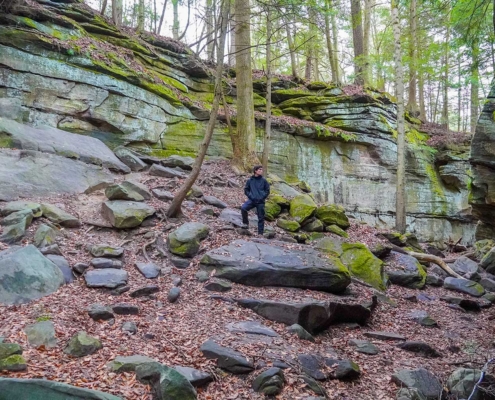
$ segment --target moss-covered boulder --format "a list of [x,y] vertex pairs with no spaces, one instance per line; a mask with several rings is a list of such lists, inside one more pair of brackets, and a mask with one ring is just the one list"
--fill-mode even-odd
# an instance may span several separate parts
[[416,258],[406,254],[402,254],[392,251],[390,254],[385,260],[387,264],[387,273],[391,283],[401,286],[416,289],[422,289],[426,283],[427,274],[425,269]]
[[384,272],[384,263],[372,254],[370,250],[363,243],[343,243],[342,246],[343,252],[340,258],[344,265],[346,265],[352,275],[371,285],[375,288],[381,290],[385,290],[386,288],[387,278]]
[[118,200],[141,201],[148,200],[151,198],[151,194],[146,186],[137,182],[128,181],[124,181],[124,182],[117,184],[112,185],[106,188],[105,193],[106,197],[110,200]]
[[103,347],[99,340],[90,336],[84,331],[80,331],[74,336],[70,340],[64,350],[64,353],[74,357],[84,357],[92,354],[99,350]]
[[19,354],[15,354],[7,357],[3,359],[0,359],[0,371],[21,371],[27,369],[27,365],[26,361],[23,356]]
[[107,364],[107,366],[112,372],[116,372],[120,373],[125,372],[131,372],[135,371],[138,366],[142,364],[155,362],[155,360],[149,357],[140,355],[133,355],[131,356],[118,356],[112,361]]
[[68,228],[75,228],[80,227],[81,223],[79,219],[69,214],[63,210],[51,204],[44,203],[40,206],[44,217],[48,219],[52,222]]
[[0,216],[4,217],[9,215],[15,212],[18,212],[24,210],[31,210],[34,216],[34,217],[38,217],[42,216],[41,205],[38,203],[27,201],[20,200],[18,201],[14,201],[6,203],[0,210]]
[[299,223],[295,221],[282,218],[281,218],[277,220],[277,226],[287,231],[291,232],[295,232],[300,228],[300,224]]
[[292,218],[300,224],[302,224],[306,221],[313,216],[317,208],[317,206],[313,199],[307,194],[303,194],[297,196],[290,201],[290,205],[289,212]]
[[16,355],[22,354],[22,348],[19,344],[11,343],[0,343],[0,359],[3,359],[8,357],[12,355]]
[[280,193],[275,192],[272,190],[270,195],[267,200],[267,202],[269,201],[277,204],[282,208],[288,208],[290,204],[290,200],[289,200]]
[[347,216],[346,216],[344,207],[334,204],[326,204],[319,207],[316,211],[316,217],[320,220],[326,225],[336,225],[341,228],[345,229],[349,228],[350,224]]
[[167,241],[170,251],[174,254],[183,257],[189,258],[195,256],[199,250],[201,240],[205,239],[209,233],[209,227],[204,224],[196,222],[193,222],[184,224],[173,232],[169,234]]
[[303,225],[302,230],[308,232],[323,232],[325,228],[324,224],[319,220],[317,219],[312,219],[314,220],[310,221]]
[[144,219],[154,214],[156,209],[146,204],[132,201],[114,200],[116,201],[108,201],[103,203],[102,210],[103,215],[114,227],[122,229],[135,227],[140,225]]
[[51,245],[55,243],[60,233],[55,227],[49,226],[45,224],[41,224],[36,231],[34,237],[34,243],[36,247],[45,247]]
[[315,248],[321,251],[336,257],[340,257],[343,252],[342,246],[343,242],[339,239],[329,237],[325,237],[316,241]]
[[336,225],[330,225],[325,228],[325,231],[333,233],[341,237],[348,238],[349,236],[343,229]]
[[282,209],[280,205],[276,202],[271,199],[268,199],[265,204],[265,218],[269,221],[274,221],[278,216],[281,212]]

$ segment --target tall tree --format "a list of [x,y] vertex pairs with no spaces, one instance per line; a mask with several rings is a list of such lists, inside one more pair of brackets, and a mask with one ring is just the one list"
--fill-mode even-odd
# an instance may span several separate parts
[[268,172],[268,160],[270,148],[271,128],[271,109],[272,79],[272,61],[271,56],[272,43],[271,45],[272,37],[272,14],[271,5],[267,4],[266,25],[266,83],[267,87],[266,94],[266,108],[265,131],[264,139],[263,143],[262,164],[265,174]]
[[144,0],[139,0],[138,6],[137,29],[138,32],[142,32],[144,31],[145,19],[145,7]]
[[241,170],[248,171],[252,169],[253,165],[260,163],[256,151],[256,139],[254,109],[252,76],[251,43],[251,28],[250,24],[251,8],[250,0],[235,0],[235,10],[234,14],[235,24],[236,75],[237,97],[237,123],[236,134],[231,136],[233,147],[234,163]]
[[123,7],[123,0],[112,0],[112,18],[113,22],[116,26],[120,26],[122,25]]
[[204,138],[201,144],[191,172],[184,182],[174,198],[167,212],[167,217],[178,217],[181,213],[181,206],[188,193],[200,174],[202,164],[206,155],[214,131],[221,99],[223,95],[222,89],[223,67],[227,29],[230,6],[230,0],[223,0],[221,6],[219,43],[217,47],[217,63],[215,81],[214,97],[209,119]]
[[331,70],[332,82],[336,84],[340,84],[340,78],[339,76],[337,52],[334,48],[333,44],[330,18],[333,11],[331,7],[331,0],[325,0],[324,20],[325,24],[325,34],[327,49],[329,60]]
[[470,128],[471,133],[474,135],[478,118],[479,108],[479,90],[480,82],[479,65],[480,51],[478,38],[474,38],[471,43],[471,56],[470,79],[470,85],[471,89],[470,91],[471,105]]
[[286,17],[285,23],[286,31],[286,35],[288,43],[289,52],[291,65],[291,70],[293,78],[298,79],[298,76],[297,65],[295,47],[293,39],[293,33],[291,30],[291,26],[292,22],[287,18]]
[[409,13],[409,89],[407,109],[412,116],[420,116],[419,107],[417,101],[417,66],[418,62],[417,51],[418,44],[417,33],[417,18],[418,20],[417,4],[416,0],[410,0]]
[[161,15],[158,28],[158,32],[155,33],[160,34],[161,34],[162,27],[166,10],[167,5],[168,1],[169,0],[165,0],[163,6]]
[[372,11],[375,5],[375,0],[364,0],[364,17],[363,30],[364,28],[363,37],[363,47],[364,79],[366,83],[370,83],[370,70],[369,72],[370,64],[370,53],[371,39],[370,35],[372,22],[371,24]]
[[178,12],[179,0],[170,0],[172,1],[173,9],[173,21],[172,30],[173,38],[177,40],[179,39],[179,16]]
[[351,0],[351,10],[352,30],[354,53],[355,84],[360,85],[365,85],[365,78],[366,74],[364,68],[365,68],[364,57],[364,45],[362,17],[361,0]]
[[406,201],[405,178],[405,129],[404,106],[404,91],[403,70],[401,48],[401,35],[399,15],[396,0],[391,0],[391,10],[394,41],[395,79],[397,103],[398,110],[397,113],[397,130],[398,134],[397,143],[397,176],[396,199],[396,227],[397,231],[404,233],[406,229]]

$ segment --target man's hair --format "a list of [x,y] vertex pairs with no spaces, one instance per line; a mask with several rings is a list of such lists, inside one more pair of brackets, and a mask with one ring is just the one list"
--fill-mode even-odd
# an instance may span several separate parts
[[258,170],[263,168],[262,165],[257,165],[253,167],[253,173],[256,173]]

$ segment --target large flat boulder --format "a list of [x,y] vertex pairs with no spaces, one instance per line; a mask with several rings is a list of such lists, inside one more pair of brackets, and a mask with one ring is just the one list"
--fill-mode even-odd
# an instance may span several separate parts
[[23,247],[11,247],[10,249],[0,252],[0,303],[7,304],[20,304],[29,302],[40,298],[54,292],[65,283],[64,277],[58,266],[48,259],[33,245]]
[[0,400],[20,399],[27,400],[36,400],[40,399],[59,400],[75,399],[94,400],[121,400],[121,398],[113,395],[98,391],[72,386],[64,383],[52,381],[44,379],[28,379],[6,378],[0,378]]
[[0,135],[2,147],[6,147],[18,149],[39,151],[39,152],[56,154],[67,158],[76,159],[88,164],[96,164],[114,170],[127,173],[130,172],[130,168],[119,160],[115,155],[104,143],[97,139],[89,136],[75,134],[54,128],[46,127],[39,129],[0,117]]
[[133,201],[115,200],[113,201],[106,201],[102,206],[102,212],[105,218],[115,227],[121,229],[137,227],[142,223],[144,219],[154,214],[156,209],[146,204]]
[[236,240],[230,244],[207,252],[200,262],[204,269],[215,270],[214,276],[250,286],[274,286],[293,287],[337,293],[342,292],[351,282],[349,271],[339,260],[309,248],[298,250],[291,250],[273,242],[251,242],[243,240]]
[[105,187],[114,182],[114,178],[111,173],[100,167],[60,156],[33,151],[5,150],[0,149],[0,200],[8,201],[20,198],[44,197],[56,194],[78,194]]

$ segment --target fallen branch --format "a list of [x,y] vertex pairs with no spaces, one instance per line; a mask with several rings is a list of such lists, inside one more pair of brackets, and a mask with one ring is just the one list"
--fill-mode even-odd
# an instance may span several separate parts
[[148,263],[152,263],[152,261],[150,257],[148,256],[146,248],[151,245],[155,243],[157,239],[155,236],[151,241],[145,243],[142,247],[142,251],[144,256]]
[[495,361],[495,358],[492,358],[486,362],[481,371],[481,374],[479,379],[475,385],[469,397],[468,396],[468,400],[472,400],[474,397],[480,384],[481,384],[484,378],[489,365]]

